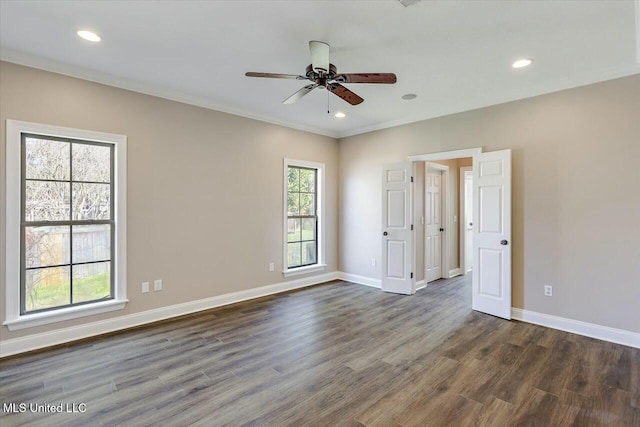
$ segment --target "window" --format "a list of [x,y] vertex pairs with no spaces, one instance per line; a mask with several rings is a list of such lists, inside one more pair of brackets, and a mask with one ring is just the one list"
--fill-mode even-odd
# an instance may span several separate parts
[[113,298],[112,250],[113,206],[111,202],[113,190],[113,145],[22,133],[21,144],[22,169],[21,194],[21,314],[53,309]]
[[320,270],[324,268],[323,237],[322,231],[323,181],[324,164],[285,159],[284,166],[285,215],[284,230],[284,254],[285,276],[306,273]]
[[292,268],[317,264],[317,211],[316,207],[317,169],[289,166],[288,170],[287,213],[287,267]]
[[124,247],[125,232],[124,203],[126,151],[126,138],[122,136],[13,121],[7,121],[7,315],[5,323],[12,330],[122,308],[126,302]]

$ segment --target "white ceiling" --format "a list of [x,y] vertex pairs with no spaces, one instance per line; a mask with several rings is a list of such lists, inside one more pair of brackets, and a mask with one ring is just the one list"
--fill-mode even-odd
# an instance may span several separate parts
[[[365,1],[0,1],[0,59],[19,63],[322,134],[341,137],[568,88],[640,72],[640,40],[636,27],[640,14],[635,1],[424,1],[406,8],[394,0]],[[331,116],[327,114],[327,93],[318,89],[291,106],[280,102],[305,84],[301,81],[250,78],[243,76],[246,71],[302,74],[309,63],[308,40],[320,40],[331,44],[331,60],[341,72],[392,72],[398,75],[397,85],[347,85],[366,101],[355,107],[334,96],[330,97]],[[91,29],[102,36],[102,42],[94,45],[75,36],[78,29]],[[509,65],[520,57],[532,57],[536,61],[529,68],[514,70]],[[406,93],[418,93],[418,98],[409,102],[400,99]],[[339,110],[348,114],[344,119],[335,119],[332,113]]]

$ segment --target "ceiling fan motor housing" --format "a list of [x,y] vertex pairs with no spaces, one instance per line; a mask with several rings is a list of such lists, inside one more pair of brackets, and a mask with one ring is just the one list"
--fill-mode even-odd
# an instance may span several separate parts
[[309,80],[313,81],[317,84],[322,87],[326,87],[328,81],[332,80],[336,77],[337,73],[337,67],[332,64],[329,65],[329,69],[328,73],[319,73],[314,69],[312,63],[306,67],[306,76]]

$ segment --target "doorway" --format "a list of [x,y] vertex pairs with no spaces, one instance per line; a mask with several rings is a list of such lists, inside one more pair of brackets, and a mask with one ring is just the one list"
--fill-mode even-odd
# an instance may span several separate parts
[[[414,203],[415,194],[429,194],[423,189],[413,189],[419,183],[427,183],[424,179],[413,180],[420,165],[424,165],[423,173],[427,173],[426,162],[457,160],[462,157],[472,157],[472,189],[473,209],[472,231],[473,237],[472,266],[472,309],[508,319],[511,315],[511,149],[485,153],[479,148],[420,155],[410,156],[406,162],[384,165],[382,172],[382,268],[381,287],[383,291],[412,295],[421,284],[414,272],[427,271],[418,268],[417,262],[424,262],[425,257],[416,257],[416,249],[425,247],[424,243],[426,232],[415,233],[414,224],[425,225],[423,213],[416,212],[425,208],[425,203]],[[440,274],[449,277],[463,273],[459,267],[462,261],[459,248],[446,248],[447,243],[459,243],[459,224],[451,227],[446,226],[440,246],[445,250],[441,264]],[[446,215],[444,223],[456,222],[458,218],[450,219],[449,202],[445,199]],[[451,269],[447,257],[454,258],[458,269]],[[458,183],[454,186],[445,184],[446,188],[457,193],[459,188]],[[460,172],[448,174],[458,182]],[[453,199],[457,208],[460,198],[456,195]],[[421,283],[426,286],[424,275]],[[433,185],[432,192],[438,189]],[[456,238],[447,238],[448,234]]]

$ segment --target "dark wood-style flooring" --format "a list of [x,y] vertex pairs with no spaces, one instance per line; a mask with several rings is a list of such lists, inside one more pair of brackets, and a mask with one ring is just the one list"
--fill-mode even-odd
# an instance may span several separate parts
[[243,425],[290,426],[640,426],[640,350],[515,321],[511,322],[471,311],[469,279],[462,277],[433,283],[412,297],[387,294],[372,288],[339,281],[208,311],[187,317],[92,340],[0,361],[0,399],[2,403],[87,404],[85,413],[42,414],[1,412],[1,426],[68,426],[111,425],[134,426],[238,426]]

